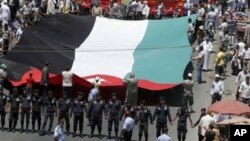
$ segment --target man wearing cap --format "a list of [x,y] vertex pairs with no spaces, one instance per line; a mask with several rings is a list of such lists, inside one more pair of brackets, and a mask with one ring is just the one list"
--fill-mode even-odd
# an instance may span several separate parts
[[126,95],[125,102],[125,103],[128,102],[133,106],[137,106],[138,94],[138,81],[135,77],[135,75],[132,71],[130,74],[130,78],[129,79],[125,79],[124,81],[127,85]]
[[180,109],[178,109],[176,115],[173,120],[173,123],[178,117],[177,132],[178,141],[185,141],[186,137],[187,129],[187,117],[189,120],[192,128],[193,124],[191,117],[191,116],[185,104],[182,104]]
[[118,100],[116,94],[117,93],[112,93],[112,97],[109,101],[107,105],[106,114],[106,118],[108,121],[108,139],[112,139],[111,138],[112,125],[114,124],[115,137],[118,138],[118,133],[119,123],[119,119],[121,111],[121,101]]
[[99,95],[98,94],[96,100],[90,103],[90,106],[88,112],[88,118],[90,118],[91,132],[90,137],[93,137],[94,131],[96,126],[97,126],[99,134],[99,138],[101,139],[102,123],[102,118],[105,111],[105,103],[102,99],[101,101],[101,96]]
[[205,52],[204,64],[202,69],[205,71],[207,71],[209,66],[210,54],[211,53],[213,49],[213,45],[209,39],[210,38],[206,37],[206,40],[201,43],[200,46],[203,46],[204,54]]
[[1,123],[1,130],[4,131],[5,121],[6,112],[5,109],[7,101],[7,97],[6,96],[3,92],[3,88],[1,86],[0,88],[0,109]]
[[204,26],[198,26],[200,27],[196,30],[198,30],[197,33],[198,45],[200,45],[204,40],[205,35]]
[[20,99],[18,94],[18,90],[17,88],[13,88],[12,93],[13,94],[8,97],[9,109],[9,130],[8,130],[9,132],[13,131],[14,134],[16,127],[19,114]]
[[22,133],[24,129],[23,127],[24,125],[24,117],[26,117],[26,132],[29,132],[28,129],[30,118],[31,101],[31,97],[32,96],[28,95],[26,88],[24,88],[23,91],[23,93],[21,97],[20,96],[21,104],[21,128],[20,132]]
[[250,75],[247,75],[246,78],[246,80],[241,83],[239,90],[239,95],[242,102],[246,104],[250,105]]
[[185,79],[183,84],[184,88],[184,100],[183,98],[184,103],[188,109],[189,107],[190,109],[191,114],[193,112],[195,112],[192,107],[194,103],[193,95],[193,91],[194,81],[192,79],[192,73],[188,73],[188,76],[186,80]]
[[80,138],[81,137],[83,137],[82,131],[83,131],[84,110],[86,114],[87,112],[85,111],[87,111],[86,107],[86,103],[83,99],[83,97],[84,93],[80,92],[78,92],[78,96],[77,97],[73,102],[72,108],[70,114],[70,116],[71,118],[74,112],[74,124],[72,137],[75,137],[76,135],[77,127],[79,123]]
[[138,121],[139,123],[139,141],[143,140],[142,139],[143,132],[144,132],[145,140],[146,141],[148,141],[148,123],[150,119],[150,123],[153,124],[153,118],[150,110],[146,107],[145,106],[145,100],[142,100],[140,103],[140,108],[138,112],[139,113],[138,115],[138,119],[137,117],[135,121],[137,125]]
[[167,118],[168,118],[171,125],[172,125],[172,120],[169,108],[166,103],[164,97],[160,97],[160,104],[156,106],[153,116],[153,122],[157,117],[156,128],[156,137],[159,137],[161,134],[165,125],[167,125]]
[[38,127],[38,131],[40,131],[41,123],[41,110],[43,101],[40,95],[39,94],[39,90],[34,90],[34,96],[32,98],[32,133],[36,132],[35,131],[35,123],[37,119]]
[[49,79],[49,74],[48,70],[49,62],[46,62],[43,68],[42,67],[42,72],[41,79],[40,83],[43,96],[44,97],[46,97],[48,95],[48,91]]
[[62,84],[63,90],[63,94],[67,96],[67,97],[71,97],[72,91],[72,85],[73,87],[72,80],[73,74],[70,70],[70,68],[68,65],[62,73],[63,80],[61,81],[63,81]]
[[70,133],[69,132],[70,126],[69,118],[70,119],[69,113],[71,101],[70,98],[68,98],[65,94],[63,97],[58,100],[59,117],[58,119],[64,119],[66,123],[66,131],[67,137]]
[[53,123],[54,117],[54,113],[57,117],[57,111],[56,98],[53,97],[53,94],[51,90],[49,91],[48,92],[48,97],[46,97],[43,101],[43,106],[42,113],[44,117],[44,119],[42,127],[42,131],[40,135],[44,135],[45,134],[45,130],[48,119],[50,120],[48,131],[48,135],[51,135],[51,131]]
[[221,100],[222,95],[224,91],[224,83],[221,79],[220,75],[218,74],[215,75],[215,79],[212,83],[212,86],[210,91],[211,99],[212,97],[211,104],[212,104]]

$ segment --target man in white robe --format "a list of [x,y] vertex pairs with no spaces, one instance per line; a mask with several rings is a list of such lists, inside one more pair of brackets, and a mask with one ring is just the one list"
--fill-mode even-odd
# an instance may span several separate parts
[[211,53],[213,49],[213,45],[209,39],[208,37],[207,39],[200,44],[200,46],[203,46],[204,54],[205,52],[204,64],[202,69],[205,71],[209,70],[208,69],[209,64],[210,54]]

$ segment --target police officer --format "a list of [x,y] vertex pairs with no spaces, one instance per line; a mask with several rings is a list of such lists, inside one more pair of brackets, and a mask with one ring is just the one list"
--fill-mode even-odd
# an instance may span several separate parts
[[112,126],[114,122],[115,137],[118,138],[118,133],[119,123],[119,119],[121,111],[121,100],[120,102],[117,98],[116,93],[113,93],[112,95],[112,99],[110,99],[107,105],[106,114],[106,119],[108,119],[108,139],[111,139],[111,136]]
[[44,135],[45,133],[45,129],[48,119],[50,119],[48,131],[48,135],[51,135],[51,131],[54,118],[54,112],[57,117],[56,99],[53,96],[53,94],[51,90],[49,91],[48,92],[48,97],[45,98],[43,102],[44,108],[43,107],[42,111],[44,118],[44,122],[43,122],[41,135]]
[[32,98],[32,133],[36,132],[35,131],[35,123],[37,119],[38,125],[38,131],[40,131],[41,123],[41,109],[43,101],[41,96],[39,96],[39,90],[34,90],[34,96]]
[[8,101],[10,109],[9,112],[10,110],[9,117],[9,131],[8,129],[9,133],[11,131],[15,132],[15,129],[16,127],[19,114],[20,99],[18,95],[18,89],[16,88],[14,88],[12,92],[12,95],[9,96]]
[[123,115],[125,120],[127,116],[130,115],[130,117],[134,119],[135,120],[137,116],[137,108],[133,106],[129,103],[126,103],[122,110],[122,113],[120,117],[120,121],[121,119],[122,121]]
[[5,94],[3,92],[3,87],[0,86],[0,109],[1,123],[1,127],[2,131],[4,131],[5,121],[5,117],[6,113],[5,108],[7,102],[7,98]]
[[160,104],[156,106],[153,117],[153,122],[156,118],[157,116],[156,129],[157,130],[156,135],[157,139],[161,134],[165,125],[167,125],[167,116],[170,122],[170,124],[172,124],[172,120],[169,108],[166,104],[164,97],[160,97]]
[[89,115],[88,117],[90,118],[91,128],[91,132],[90,137],[93,137],[93,134],[96,126],[97,126],[99,134],[99,138],[101,139],[102,122],[102,113],[104,113],[105,109],[105,103],[102,99],[101,101],[101,96],[99,95],[97,95],[96,100],[92,102],[91,102],[88,113],[90,113],[87,115]]
[[21,97],[20,96],[21,104],[21,128],[20,132],[22,133],[24,129],[23,130],[24,122],[24,117],[26,117],[26,132],[29,132],[28,126],[29,126],[30,113],[31,105],[31,96],[27,94],[27,92],[25,88],[23,89],[23,93]]
[[187,106],[186,108],[186,104],[182,104],[180,109],[178,109],[176,115],[173,120],[173,122],[178,118],[179,118],[178,120],[177,129],[177,133],[178,141],[185,141],[186,137],[187,129],[187,119],[188,117],[191,125],[191,127],[193,127],[193,123],[189,112]]
[[73,102],[72,110],[71,111],[70,116],[72,117],[74,111],[74,129],[73,129],[74,131],[72,135],[72,137],[75,137],[76,136],[76,132],[78,124],[79,124],[80,136],[81,137],[83,137],[82,130],[83,132],[83,127],[84,113],[84,109],[87,114],[86,109],[86,103],[83,99],[83,97],[84,93],[80,92],[78,92],[78,96],[77,97]]
[[148,123],[149,119],[152,125],[153,123],[153,118],[151,112],[148,108],[144,106],[145,104],[145,100],[142,100],[140,103],[140,108],[138,112],[138,117],[136,121],[136,125],[139,121],[139,141],[141,141],[142,137],[142,134],[144,130],[145,140],[146,141],[148,141]]
[[70,133],[69,132],[70,127],[69,118],[69,113],[71,101],[68,97],[67,99],[67,95],[64,95],[63,97],[58,100],[59,117],[59,119],[64,119],[66,123],[66,131],[67,137]]

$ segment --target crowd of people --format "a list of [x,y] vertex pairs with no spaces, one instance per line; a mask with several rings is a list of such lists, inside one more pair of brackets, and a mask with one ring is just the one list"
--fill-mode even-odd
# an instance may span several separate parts
[[[164,97],[159,98],[159,104],[156,106],[153,114],[145,104],[145,100],[138,100],[138,83],[134,73],[131,73],[129,79],[123,80],[127,85],[126,97],[124,103],[119,100],[114,92],[106,103],[101,97],[100,82],[100,77],[95,79],[87,99],[84,99],[85,94],[79,91],[76,97],[72,97],[72,89],[73,85],[72,80],[73,74],[67,66],[62,73],[63,79],[62,83],[63,97],[57,99],[54,97],[49,85],[49,71],[48,73],[49,62],[47,62],[43,68],[39,89],[34,89],[34,82],[32,72],[27,80],[27,84],[23,89],[17,88],[13,88],[8,95],[4,94],[5,79],[7,79],[7,66],[3,64],[0,67],[0,105],[1,131],[5,130],[5,119],[6,113],[9,113],[9,121],[8,132],[16,132],[16,127],[19,115],[21,112],[21,128],[20,132],[30,132],[29,125],[31,115],[32,133],[37,132],[41,135],[51,134],[54,117],[58,115],[58,121],[59,125],[55,128],[54,133],[55,140],[64,141],[64,120],[66,123],[66,135],[70,135],[70,120],[73,115],[73,128],[72,137],[75,137],[78,129],[80,133],[79,136],[83,138],[83,128],[84,116],[88,117],[91,130],[88,137],[93,138],[96,125],[98,132],[99,138],[102,138],[102,126],[103,116],[107,119],[108,125],[108,138],[111,138],[112,125],[114,124],[114,133],[116,140],[120,137],[126,141],[130,141],[133,133],[134,125],[138,123],[139,130],[138,141],[142,140],[143,134],[146,141],[148,140],[148,124],[156,121],[156,137],[158,141],[171,141],[171,137],[168,134],[168,120],[171,125],[178,119],[177,126],[177,137],[179,141],[185,141],[187,132],[187,120],[189,120],[192,128],[199,126],[198,135],[199,141],[214,141],[225,140],[228,136],[224,128],[217,128],[215,122],[227,119],[229,115],[220,115],[216,118],[204,108],[201,109],[201,114],[199,120],[194,123],[190,115],[195,112],[192,107],[194,103],[193,92],[194,81],[192,73],[188,73],[187,79],[183,81],[184,93],[183,102],[173,119]],[[197,15],[197,20],[188,19],[188,26],[187,35],[191,44],[197,39],[198,46],[192,48],[198,51],[198,56],[192,59],[197,61],[197,83],[200,84],[204,82],[202,77],[203,73],[210,70],[209,66],[211,58],[211,53],[215,52],[214,43],[215,34],[218,33],[220,44],[215,60],[215,75],[212,83],[210,92],[211,98],[211,104],[223,100],[221,96],[225,93],[224,86],[224,80],[227,77],[226,70],[228,63],[232,69],[232,74],[237,76],[236,81],[238,88],[236,92],[236,99],[246,104],[250,105],[250,80],[249,69],[250,51],[248,47],[250,40],[250,25],[246,26],[244,34],[240,33],[232,26],[232,22],[236,20],[246,20],[246,2],[243,0],[223,0],[215,2],[201,1],[198,4],[186,8]],[[148,18],[149,14],[149,8],[146,1],[137,1],[133,0],[126,6],[119,4],[115,1],[112,1],[108,11],[103,10],[98,1],[94,1],[90,7],[83,8],[85,3],[74,0],[58,1],[50,0],[34,1],[27,1],[21,2],[17,0],[4,1],[1,4],[0,12],[2,24],[2,52],[4,56],[7,52],[11,40],[18,42],[22,34],[24,28],[37,23],[42,16],[58,13],[66,13],[79,15],[106,16],[113,18],[121,19],[142,20]],[[162,15],[163,2],[159,1],[157,18],[161,19]],[[118,127],[124,116],[120,135]],[[48,130],[45,129],[49,118],[50,121]],[[36,120],[38,124],[37,129],[35,125]],[[42,124],[42,116],[44,116]]]

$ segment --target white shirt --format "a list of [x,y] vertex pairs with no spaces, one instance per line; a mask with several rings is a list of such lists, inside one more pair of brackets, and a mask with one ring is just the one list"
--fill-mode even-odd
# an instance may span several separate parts
[[243,52],[243,59],[250,59],[250,49],[248,47],[247,51],[244,47]]
[[239,87],[244,80],[245,82],[245,79],[248,74],[249,73],[244,73],[244,71],[243,71],[239,72],[239,73],[236,78],[236,83]]
[[172,141],[171,137],[170,137],[166,134],[165,133],[163,134],[157,138],[157,141]]
[[215,22],[216,18],[216,13],[212,11],[211,11],[207,13],[207,21],[214,22]]
[[19,11],[22,11],[20,12],[24,15],[28,15],[29,13],[29,9],[24,3],[23,7],[21,7]]
[[215,123],[215,119],[209,115],[207,113],[207,115],[202,117],[200,121],[199,126],[201,129],[201,133],[204,137],[205,135],[206,129],[209,129],[209,124],[213,123],[214,121]]
[[1,17],[6,17],[10,18],[10,9],[6,4],[2,4],[0,10]]
[[240,42],[237,44],[239,47],[239,52],[238,56],[243,56],[243,51],[245,47],[245,43],[244,42]]
[[139,0],[136,11],[138,12],[142,12],[142,11],[144,7],[144,6]]
[[69,71],[63,71],[62,73],[63,81],[62,85],[66,87],[71,87],[72,85],[72,81],[73,73]]
[[133,121],[135,120],[130,117],[127,117],[124,122],[122,128],[123,129],[127,131],[132,131],[134,127],[135,122]]
[[188,28],[188,35],[193,35],[194,29],[193,24],[191,23],[189,23]]
[[205,13],[205,9],[204,8],[200,8],[198,11],[198,18],[196,18],[200,21],[204,20],[203,19],[203,17]]
[[145,5],[142,11],[142,15],[145,15],[146,17],[147,18],[149,14],[150,9],[148,5]]
[[201,44],[202,47],[203,45],[203,49],[206,53],[206,51],[211,52],[213,49],[213,45],[210,41],[206,42],[208,41],[203,41]]
[[239,91],[240,92],[242,93],[242,97],[244,98],[248,98],[246,99],[250,98],[250,83],[248,86],[246,82],[247,81],[243,81],[240,86]]
[[7,76],[7,72],[2,69],[0,69],[0,80],[2,80],[6,78]]
[[224,82],[220,80],[218,82],[214,81],[212,83],[211,92],[210,90],[210,95],[213,95],[215,93],[219,93],[221,95],[224,91]]
[[55,138],[59,139],[56,141],[64,141],[64,134],[63,127],[62,129],[60,125],[59,125],[55,128],[54,133],[54,138]]

